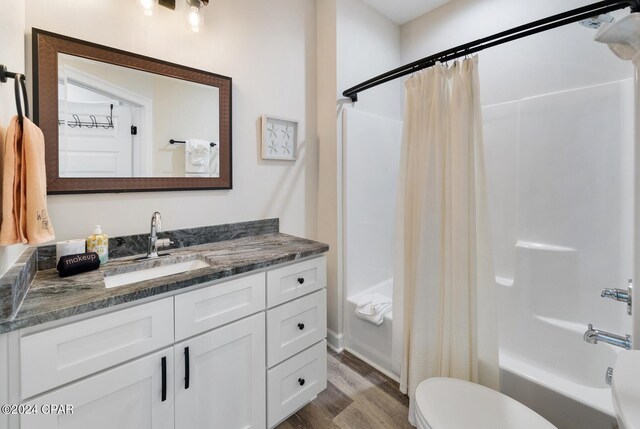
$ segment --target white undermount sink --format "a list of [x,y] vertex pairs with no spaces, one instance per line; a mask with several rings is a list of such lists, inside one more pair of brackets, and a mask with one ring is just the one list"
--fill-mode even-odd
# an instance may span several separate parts
[[105,274],[104,280],[106,288],[111,288],[128,285],[134,283],[158,278],[175,274],[182,273],[211,266],[201,259],[193,259],[191,260],[183,261],[172,263],[168,263],[150,268],[140,269],[118,274],[110,275]]
[[620,429],[640,429],[640,350],[631,350],[621,352],[618,356],[614,369],[611,388],[612,398]]

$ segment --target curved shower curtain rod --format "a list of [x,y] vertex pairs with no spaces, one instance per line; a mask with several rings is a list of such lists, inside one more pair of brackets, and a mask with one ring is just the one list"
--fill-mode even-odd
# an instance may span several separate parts
[[640,0],[625,0],[621,1],[605,0],[538,20],[467,43],[440,52],[397,68],[377,76],[352,87],[343,92],[343,96],[350,98],[352,102],[358,101],[358,93],[398,78],[432,66],[439,62],[445,62],[481,51],[485,49],[499,45],[535,34],[610,12],[630,7],[632,12],[640,12]]

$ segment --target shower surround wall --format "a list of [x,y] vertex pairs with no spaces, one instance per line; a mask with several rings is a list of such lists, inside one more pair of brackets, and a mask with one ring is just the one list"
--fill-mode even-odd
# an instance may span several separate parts
[[392,315],[388,312],[381,326],[377,326],[356,317],[355,308],[358,303],[376,293],[393,298],[393,263],[394,223],[397,178],[400,159],[401,121],[346,108],[343,112],[344,148],[344,238],[345,319],[346,345],[348,350],[369,361],[388,374],[393,376],[392,365]]
[[[581,340],[587,324],[616,333],[630,333],[631,321],[624,305],[599,297],[603,287],[624,287],[633,270],[631,233],[633,224],[633,81],[626,80],[571,90],[483,107],[490,211],[500,308],[500,356],[502,372],[502,391],[535,409],[559,427],[571,429],[608,427],[615,421],[610,392],[603,375],[607,367],[613,366],[619,349],[602,343],[594,346]],[[552,404],[531,397],[531,391],[547,389],[546,397],[556,396]]]

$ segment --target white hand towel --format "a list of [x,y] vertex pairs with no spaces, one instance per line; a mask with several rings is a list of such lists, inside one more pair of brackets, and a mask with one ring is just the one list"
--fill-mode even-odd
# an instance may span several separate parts
[[219,170],[219,143],[215,143],[217,144],[215,146],[211,148],[211,152],[210,173],[210,177],[220,177]]
[[383,323],[385,314],[392,310],[392,299],[378,293],[367,294],[363,299],[358,302],[356,309],[356,316],[375,325],[379,325]]
[[210,169],[209,163],[210,155],[210,142],[204,140],[194,139],[190,139],[186,141],[185,148],[185,172],[187,173],[210,174]]

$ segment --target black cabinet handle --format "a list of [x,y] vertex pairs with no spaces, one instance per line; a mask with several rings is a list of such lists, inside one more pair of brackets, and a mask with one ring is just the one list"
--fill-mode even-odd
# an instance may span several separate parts
[[190,381],[190,368],[189,351],[189,347],[185,347],[184,349],[185,365],[185,389],[189,389]]
[[304,323],[298,323],[298,325],[297,325],[299,329],[300,330],[304,330],[305,326]]
[[299,385],[302,386],[305,384],[305,379],[301,378],[299,378],[298,381]]
[[167,395],[167,370],[166,357],[162,357],[161,359],[162,375],[162,402],[166,401]]
[[304,285],[305,279],[301,277],[297,279],[298,283],[302,285],[303,283]]

